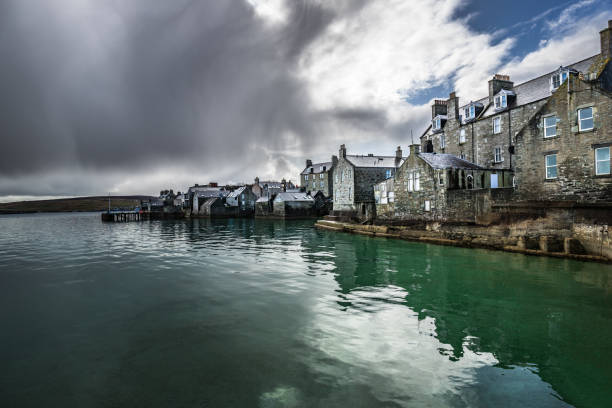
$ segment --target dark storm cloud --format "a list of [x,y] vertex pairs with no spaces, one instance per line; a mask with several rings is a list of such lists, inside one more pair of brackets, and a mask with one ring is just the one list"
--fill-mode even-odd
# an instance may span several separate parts
[[281,150],[286,131],[304,138],[312,134],[306,91],[291,74],[293,64],[303,48],[318,35],[333,18],[331,14],[312,4],[296,2],[290,13],[291,22],[284,28],[278,29],[264,25],[247,3],[236,1],[184,1],[78,2],[54,1],[32,4],[17,0],[0,2],[0,55],[4,56],[0,69],[0,118],[2,137],[2,155],[0,175],[29,174],[62,168],[68,165],[100,170],[147,168],[151,163],[198,160],[212,167],[226,165],[228,160],[247,152],[254,145]]

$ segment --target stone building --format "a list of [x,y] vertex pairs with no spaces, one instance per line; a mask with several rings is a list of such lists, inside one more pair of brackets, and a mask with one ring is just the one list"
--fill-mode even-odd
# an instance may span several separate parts
[[[517,195],[512,199],[530,199],[610,200],[610,188],[605,175],[606,164],[600,164],[597,171],[595,163],[605,163],[609,156],[605,144],[611,141],[610,90],[612,86],[612,76],[607,66],[610,56],[610,21],[608,27],[600,33],[601,53],[578,62],[560,67],[546,74],[517,85],[506,75],[495,75],[488,83],[488,95],[475,101],[461,101],[453,91],[447,100],[435,100],[432,106],[432,122],[421,137],[422,152],[451,154],[487,169],[515,169]],[[579,130],[579,115],[585,115],[583,121],[598,123],[593,129]],[[549,177],[544,176],[547,168],[544,160],[548,160]]]
[[308,194],[301,192],[282,192],[277,194],[273,201],[273,214],[275,217],[286,218],[307,218],[316,216],[317,212],[315,208],[315,200]]
[[601,32],[601,53],[589,59],[590,68],[579,71],[569,68],[560,71],[562,82],[556,90],[534,114],[526,125],[519,129],[515,137],[516,153],[516,182],[518,200],[568,200],[580,202],[612,201],[612,178],[610,168],[612,137],[612,68],[610,68],[612,19],[608,28]]
[[313,164],[311,160],[306,160],[306,166],[300,175],[300,184],[305,191],[314,194],[318,191],[321,191],[325,197],[331,197],[333,194],[333,169],[334,165],[338,160],[337,156],[332,156],[332,162],[315,163]]
[[235,209],[238,216],[253,216],[255,209],[255,201],[257,200],[257,196],[253,193],[251,189],[246,186],[241,186],[227,195],[226,201],[227,205]]
[[[382,201],[377,207],[377,217],[400,220],[474,221],[478,213],[476,201],[480,197],[486,196],[492,189],[512,188],[512,171],[503,169],[485,168],[450,154],[420,152],[420,145],[410,145],[410,154],[403,164],[398,170],[391,185],[393,189],[393,206],[384,207]],[[391,187],[387,184],[387,190]]]
[[373,218],[375,214],[375,202],[373,186],[377,183],[392,177],[404,161],[402,150],[398,147],[395,156],[382,156],[370,154],[366,155],[347,155],[345,144],[340,146],[338,162],[333,169],[333,211],[345,213],[363,219]]

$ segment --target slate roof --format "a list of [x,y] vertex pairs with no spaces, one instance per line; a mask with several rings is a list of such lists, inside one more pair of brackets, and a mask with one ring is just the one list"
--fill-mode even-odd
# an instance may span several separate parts
[[227,197],[230,198],[235,198],[239,196],[240,194],[246,190],[246,186],[242,186],[228,194]]
[[396,156],[379,156],[375,155],[371,156],[355,155],[347,155],[346,159],[356,167],[365,167],[388,168],[397,168],[405,161],[405,157],[396,162]]
[[281,192],[276,196],[275,201],[314,201],[314,199],[309,195],[305,193],[299,192]]
[[195,193],[198,197],[199,198],[203,198],[222,197],[226,197],[228,194],[228,192],[219,188],[215,189],[211,189],[200,191],[196,191]]
[[311,174],[316,174],[323,173],[323,167],[325,167],[325,172],[329,171],[332,167],[332,162],[323,162],[321,163],[315,163],[311,166],[305,168],[301,173],[302,175]]
[[273,181],[260,181],[259,185],[263,188],[267,183],[268,187],[269,188],[282,188],[282,184],[281,182]]
[[[520,84],[515,85],[512,89],[516,95],[516,101],[509,107],[512,108],[532,103],[545,98],[549,97],[553,94],[550,89],[550,78],[552,74],[558,70],[558,68],[545,74]],[[591,66],[595,61],[599,54],[563,67],[572,69],[581,72],[587,72]],[[488,117],[499,113],[494,110],[492,103],[479,117]],[[474,102],[482,103],[486,106],[489,104],[488,95]],[[464,105],[460,105],[460,111],[469,105],[469,103],[464,103]]]
[[269,197],[265,196],[261,197],[256,200],[256,203],[265,203],[269,201]]
[[417,155],[433,168],[438,169],[444,169],[453,168],[457,169],[480,170],[485,169],[473,163],[450,154],[430,153],[420,153]]

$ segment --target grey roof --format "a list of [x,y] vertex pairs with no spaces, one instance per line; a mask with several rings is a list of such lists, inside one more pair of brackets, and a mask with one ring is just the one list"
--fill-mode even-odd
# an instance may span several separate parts
[[402,158],[396,162],[396,156],[379,156],[375,155],[371,156],[355,155],[347,155],[346,159],[356,167],[365,167],[388,168],[399,168],[406,158]]
[[[552,95],[550,88],[550,78],[552,74],[556,72],[559,68],[556,69],[538,77],[514,86],[512,89],[516,95],[516,101],[509,107],[511,108],[532,103],[548,97]],[[564,67],[572,69],[581,72],[587,72],[599,54]],[[493,106],[489,106],[486,110],[480,117],[488,117],[500,113],[495,111]],[[488,105],[488,96],[476,101]],[[460,109],[465,108],[469,103],[464,105],[460,105]]]
[[299,192],[281,192],[276,195],[275,201],[313,201],[314,199],[309,195],[305,193]]
[[239,196],[240,194],[246,190],[246,186],[242,186],[228,194],[227,197],[231,198],[235,198]]
[[273,181],[260,181],[259,185],[262,187],[264,187],[267,183],[268,187],[269,188],[282,188],[282,184],[281,182]]
[[219,188],[215,188],[217,189],[211,189],[200,191],[196,191],[196,195],[200,198],[224,197],[226,197],[228,193],[228,192]]
[[[305,168],[301,173],[302,175],[311,174],[317,174],[329,171],[332,167],[332,162],[323,162],[321,163],[315,163],[311,166]],[[324,172],[323,167],[325,167],[325,171]]]
[[462,169],[480,170],[485,169],[473,163],[450,154],[428,153],[420,153],[417,155],[433,168],[438,169],[444,169],[451,168]]
[[256,203],[268,202],[269,201],[269,197],[267,196],[263,196],[259,198],[256,201]]

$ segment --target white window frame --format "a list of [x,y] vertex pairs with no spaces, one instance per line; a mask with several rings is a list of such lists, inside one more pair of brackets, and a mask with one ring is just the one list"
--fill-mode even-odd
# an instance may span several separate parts
[[[551,92],[559,88],[567,79],[569,75],[569,71],[566,69],[567,70],[562,70],[558,71],[551,75],[550,82],[550,88]],[[558,79],[559,83],[556,87],[555,85],[555,81],[556,77]]]
[[418,171],[417,171],[413,173],[414,175],[414,191],[420,191],[420,175]]
[[308,177],[310,176],[306,175],[305,176],[305,181],[308,181],[309,178]]
[[442,134],[440,134],[440,145],[441,149],[444,149],[445,147],[445,136],[442,132]]
[[495,147],[494,148],[494,163],[499,163],[503,162],[503,151],[501,146],[497,146]]
[[391,169],[387,169],[386,172],[385,176],[386,176],[387,179],[393,176],[392,171]]
[[[501,133],[501,117],[499,116],[493,118],[493,123],[492,121],[493,129],[493,134],[497,134]],[[497,124],[497,130],[496,127],[496,122]]]
[[495,109],[502,109],[507,107],[507,96],[504,92],[494,97],[494,105]]
[[415,191],[414,190],[414,183],[413,172],[409,172],[408,175],[408,187],[407,187],[409,192]]
[[[579,131],[585,131],[592,130],[594,127],[594,123],[593,106],[589,107],[578,109],[578,117]],[[589,119],[593,122],[590,128],[583,128],[582,125],[582,121],[585,120],[589,120]],[[590,110],[591,113],[590,117],[582,118],[581,116],[582,112],[586,111]]]
[[[546,155],[545,158],[545,176],[547,180],[553,180],[558,178],[558,177],[557,154],[555,152],[554,154]],[[550,168],[554,168],[555,170],[555,176],[553,177],[549,177],[548,169]],[[555,164],[553,165],[549,165],[548,162],[548,158],[554,156],[555,158]]]
[[[610,175],[610,146],[605,147],[596,148],[595,150],[595,174],[598,175]],[[601,150],[602,151],[607,150],[608,152],[608,158],[603,160],[598,160],[597,156],[597,152]],[[608,172],[604,173],[599,171],[599,163],[608,161]]]
[[425,200],[424,203],[424,211],[426,212],[430,212],[431,210],[431,204],[430,200]]
[[459,143],[461,144],[466,142],[466,137],[465,133],[466,133],[464,128],[463,128],[461,129],[460,130]]
[[[543,126],[542,124],[544,131],[544,138],[549,138],[557,136],[556,131],[557,119],[556,115],[550,115],[543,118]],[[554,125],[547,125],[546,123],[547,119],[553,119],[554,121]],[[548,132],[551,128],[553,130],[553,134],[549,134]]]
[[319,178],[322,179],[324,179],[324,175],[325,174],[321,173]]

